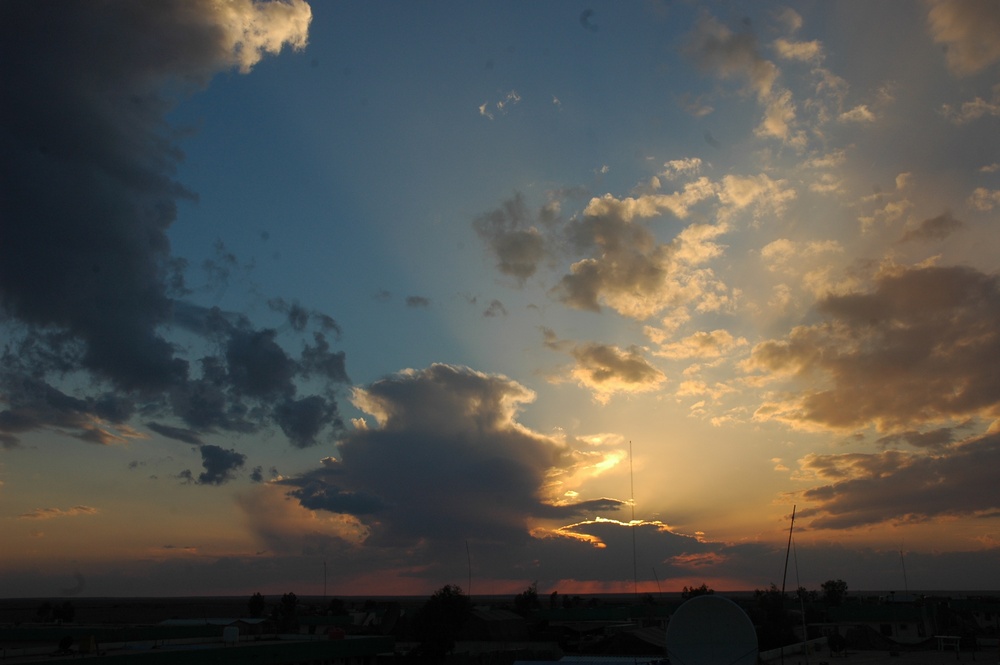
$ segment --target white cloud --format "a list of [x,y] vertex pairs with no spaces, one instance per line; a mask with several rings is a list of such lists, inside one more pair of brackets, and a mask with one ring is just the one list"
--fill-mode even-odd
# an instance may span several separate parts
[[843,165],[846,160],[846,152],[842,149],[838,149],[830,152],[812,157],[802,164],[807,168],[820,169],[834,168]]
[[[708,397],[713,400],[717,401],[726,395],[737,391],[733,387],[721,382],[710,384],[704,380],[692,379],[681,382],[675,392],[675,397]],[[701,401],[691,407],[691,416],[703,417],[708,411],[702,408],[706,406],[706,401]]]
[[935,42],[946,46],[945,56],[948,66],[953,73],[962,76],[973,74],[1000,60],[1000,4],[992,0],[966,0],[959,2],[944,0],[930,0],[927,20],[931,34]]
[[648,325],[643,327],[643,333],[653,342],[660,345],[665,344],[680,327],[691,319],[691,315],[687,307],[677,307],[672,311],[661,319],[659,327]]
[[841,113],[837,118],[842,122],[848,122],[867,123],[874,122],[876,118],[873,112],[869,109],[867,105],[862,104],[854,107],[848,111]]
[[703,96],[692,97],[689,93],[682,94],[678,101],[679,105],[688,113],[693,116],[700,118],[710,114],[715,110],[712,106],[704,102]]
[[794,42],[784,38],[780,38],[774,41],[773,46],[780,57],[791,60],[796,60],[806,62],[821,60],[823,55],[821,43],[817,40],[805,42]]
[[1000,206],[1000,190],[990,190],[983,187],[979,187],[974,190],[968,201],[971,206],[977,210],[984,212],[990,211],[995,207]]
[[831,194],[843,192],[843,181],[839,178],[830,173],[824,173],[820,175],[819,179],[809,184],[810,191],[821,194]]
[[681,159],[669,161],[664,164],[664,169],[659,175],[672,180],[684,175],[696,175],[700,173],[702,166],[702,160],[699,158],[685,158]]
[[803,242],[782,238],[773,241],[762,248],[761,257],[770,271],[787,270],[792,263],[798,261],[804,261],[814,266],[815,258],[823,254],[838,254],[843,252],[843,247],[837,242],[832,240]]
[[752,207],[755,222],[768,213],[780,216],[784,211],[787,204],[796,198],[796,192],[788,184],[787,180],[775,180],[762,173],[755,176],[745,176],[727,175],[722,180],[722,184],[718,197],[723,206],[719,213],[720,221],[726,222],[737,212]]
[[766,104],[764,117],[754,132],[756,136],[777,138],[785,142],[793,141],[804,147],[803,139],[797,135],[793,135],[791,126],[797,115],[790,90],[782,90],[769,98]]
[[593,198],[584,210],[584,214],[590,216],[614,216],[624,221],[631,221],[637,218],[649,218],[668,212],[681,219],[687,217],[691,207],[700,202],[712,197],[715,193],[715,186],[707,177],[702,177],[695,181],[685,184],[682,190],[669,194],[648,194],[635,197],[617,198],[610,194]]
[[306,46],[309,25],[311,21],[311,7],[303,0],[292,0],[280,3],[261,3],[244,0],[220,7],[225,13],[226,19],[223,24],[227,27],[231,50],[235,55],[242,71],[246,72],[266,54],[278,54],[285,43],[298,50]]
[[501,99],[494,103],[485,102],[478,107],[480,115],[491,120],[495,119],[493,108],[498,113],[503,114],[507,113],[508,107],[518,104],[522,99],[519,93],[515,90],[511,90]]
[[718,329],[709,332],[703,331],[697,332],[676,342],[663,345],[654,355],[675,359],[699,358],[706,359],[718,358],[729,353],[735,349],[747,345],[747,340],[742,337],[736,337],[724,329]]
[[802,16],[796,11],[789,7],[785,7],[777,16],[778,19],[785,24],[788,30],[793,33],[799,30],[803,24]]
[[510,90],[504,98],[496,103],[497,109],[502,111],[509,105],[513,105],[518,103],[521,101],[521,97],[516,90]]
[[963,103],[957,108],[949,104],[942,105],[942,113],[955,124],[961,125],[978,119],[985,116],[1000,117],[1000,83],[993,87],[992,100],[988,101],[978,96],[971,101]]
[[[862,226],[862,231],[868,231],[876,224],[889,225],[903,218],[914,206],[912,202],[905,198],[889,201],[883,206],[873,211],[869,214],[859,216],[858,219]],[[880,196],[875,200],[881,200]]]

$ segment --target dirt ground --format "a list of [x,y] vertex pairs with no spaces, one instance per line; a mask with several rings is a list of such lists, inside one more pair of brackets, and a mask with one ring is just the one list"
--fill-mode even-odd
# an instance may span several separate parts
[[[958,652],[952,651],[903,651],[893,656],[887,651],[850,651],[847,656],[840,655],[831,657],[829,654],[819,653],[810,654],[807,661],[801,654],[785,655],[784,665],[863,665],[950,665],[954,663],[980,663],[984,665],[1000,665],[1000,655],[994,650],[977,652],[965,651]],[[780,665],[781,660],[769,660],[767,665]]]
[[[169,618],[188,619],[212,617],[239,617],[248,615],[247,597],[204,597],[200,598],[73,598],[43,599],[0,599],[0,624],[16,624],[34,621],[39,607],[45,602],[57,606],[69,600],[75,609],[74,624],[154,624]],[[279,602],[278,598],[268,598],[269,602]]]

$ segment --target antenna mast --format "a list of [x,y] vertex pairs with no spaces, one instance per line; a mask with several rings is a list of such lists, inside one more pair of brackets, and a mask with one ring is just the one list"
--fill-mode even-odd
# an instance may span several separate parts
[[466,539],[466,543],[468,566],[468,587],[467,591],[470,602],[472,599],[472,577],[471,554],[468,539]]
[[630,528],[632,536],[633,560],[633,581],[634,595],[638,597],[636,544],[635,527],[635,512],[634,489],[634,481],[632,459],[632,443],[630,439],[629,444],[630,480],[630,501],[631,509]]
[[904,581],[904,591],[907,596],[909,596],[907,578],[905,566],[905,560],[902,549],[900,549],[900,555],[902,570]]
[[[791,548],[796,506],[794,505],[789,529],[788,542],[786,549],[786,553],[781,591],[781,606],[782,612],[784,612],[785,592],[789,555]],[[781,663],[784,664],[784,648],[781,651]]]

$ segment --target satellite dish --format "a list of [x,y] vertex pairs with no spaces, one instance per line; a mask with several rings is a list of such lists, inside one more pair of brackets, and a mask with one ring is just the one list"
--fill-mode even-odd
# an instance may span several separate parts
[[666,632],[667,655],[672,665],[755,665],[757,661],[758,647],[756,632],[747,614],[734,602],[724,597],[712,594],[693,597],[682,604],[671,617]]

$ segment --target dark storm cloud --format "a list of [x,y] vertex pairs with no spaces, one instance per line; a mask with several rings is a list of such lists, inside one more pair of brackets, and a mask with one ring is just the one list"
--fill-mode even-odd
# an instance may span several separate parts
[[9,433],[25,432],[47,425],[76,429],[83,427],[88,422],[92,408],[86,401],[69,396],[44,382],[21,374],[4,376],[3,386],[6,393],[9,407],[0,413],[0,429]]
[[306,508],[351,515],[365,521],[371,531],[365,543],[372,546],[407,545],[423,542],[434,548],[473,538],[491,542],[526,543],[529,539],[527,521],[532,518],[571,516],[586,512],[618,510],[622,502],[607,498],[567,505],[554,503],[547,487],[553,470],[571,468],[575,462],[568,447],[559,439],[534,432],[515,421],[521,405],[534,398],[530,391],[506,377],[479,373],[468,368],[437,364],[423,370],[408,370],[355,390],[355,404],[377,421],[345,434],[339,444],[339,460],[327,459],[319,470],[279,481]]
[[176,440],[195,445],[200,445],[203,443],[198,433],[189,429],[175,427],[155,422],[149,422],[145,424],[149,429],[163,436]]
[[605,519],[590,519],[562,527],[537,544],[544,554],[546,577],[586,580],[626,580],[632,577],[634,555],[641,580],[651,580],[654,569],[658,577],[663,580],[689,575],[689,560],[719,561],[719,556],[710,556],[721,547],[721,543],[701,542],[695,536],[679,533],[663,523],[637,520],[632,527],[628,522]]
[[542,506],[538,516],[549,518],[566,519],[574,517],[617,511],[626,506],[627,502],[617,499],[607,497],[573,503]]
[[[169,1],[147,4],[113,0],[93,6],[43,1],[5,2],[0,9],[0,59],[5,91],[0,128],[3,241],[0,245],[0,300],[8,342],[0,372],[6,409],[0,413],[0,436],[5,446],[15,445],[19,433],[54,426],[84,440],[106,443],[131,435],[123,429],[138,407],[147,415],[180,417],[189,430],[155,420],[150,429],[192,443],[214,430],[247,431],[277,423],[298,446],[314,441],[321,427],[339,424],[331,397],[297,397],[297,379],[320,378],[324,383],[347,381],[342,354],[332,353],[322,334],[340,333],[333,318],[275,298],[271,307],[285,315],[291,333],[319,329],[299,360],[284,350],[274,329],[257,329],[244,318],[172,299],[193,293],[183,284],[184,259],[172,256],[167,231],[176,218],[177,200],[195,197],[173,178],[182,154],[177,144],[180,134],[167,125],[167,114],[180,99],[208,84],[214,75],[234,68],[245,74],[266,54],[304,46],[312,13],[302,0],[263,3],[237,0],[224,5],[201,0]],[[192,361],[169,336],[172,326],[197,334],[203,344],[216,343],[221,352]],[[238,262],[219,242],[216,258],[205,265],[214,282],[223,284]],[[54,388],[66,375],[81,377],[71,395]],[[208,483],[225,476],[209,451]]]
[[324,428],[330,425],[339,430],[343,424],[338,414],[336,403],[317,395],[299,399],[290,399],[283,402],[275,408],[274,417],[277,423],[293,445],[300,448],[308,447],[318,443],[318,437]]
[[428,298],[422,296],[412,295],[406,297],[405,302],[408,308],[426,308],[430,306],[431,302]]
[[322,333],[316,332],[313,337],[316,346],[305,345],[301,355],[300,370],[305,378],[309,378],[315,375],[337,383],[348,383],[350,380],[346,372],[345,352],[334,352],[330,350],[330,346],[325,337]]
[[[173,101],[158,92],[167,84],[189,89],[205,84],[215,72],[240,64],[246,71],[259,57],[262,46],[247,35],[238,53],[210,3],[104,3],[96,7],[45,2],[5,2],[0,22],[6,99],[2,121],[4,242],[0,248],[0,296],[5,310],[25,323],[66,329],[84,343],[83,366],[126,389],[161,389],[185,377],[186,366],[156,328],[169,320],[170,307],[165,288],[171,249],[165,232],[176,217],[176,199],[193,196],[171,177],[181,156],[163,120]],[[280,37],[301,44],[305,38],[289,34]]]
[[173,388],[169,394],[170,405],[173,413],[180,418],[190,427],[198,431],[211,432],[217,429],[240,432],[252,432],[257,426],[250,419],[250,409],[240,400],[232,396],[229,387],[227,370],[223,361],[216,357],[204,357],[199,362],[201,376]]
[[[203,485],[221,485],[235,478],[235,473],[243,467],[247,459],[245,455],[231,449],[227,450],[216,445],[204,444],[199,447],[202,459],[203,472],[199,474],[196,483]],[[179,477],[190,482],[194,480],[192,472],[188,469],[180,472]]]
[[276,341],[276,330],[246,330],[234,329],[229,339],[225,353],[231,384],[237,392],[251,397],[272,399],[293,394],[295,390],[293,379],[296,369],[295,362]]
[[283,299],[277,298],[268,301],[268,305],[273,309],[287,315],[288,319],[288,323],[294,330],[299,331],[304,330],[309,321],[309,312],[303,307],[297,303],[288,303]]
[[379,497],[370,494],[346,490],[336,484],[339,474],[326,468],[322,468],[290,480],[283,483],[299,487],[288,494],[297,499],[303,507],[313,510],[320,510],[363,517],[377,515],[385,511],[386,505]]
[[338,339],[342,331],[337,321],[322,312],[312,311],[295,302],[289,303],[281,298],[275,298],[268,301],[268,305],[272,310],[280,312],[287,316],[288,325],[297,332],[303,332],[311,322],[316,322],[324,332],[333,332]]
[[109,428],[123,425],[132,416],[135,407],[131,401],[109,393],[101,394],[83,399],[66,394],[42,380],[28,375],[20,368],[18,363],[8,357],[4,359],[5,372],[0,372],[0,386],[8,407],[0,412],[0,434],[4,447],[17,447],[18,435],[34,430],[46,428],[55,428],[82,440],[94,443],[106,444],[122,440],[121,435],[113,433]]
[[[251,469],[250,480],[255,483],[261,483],[265,481],[264,468],[258,465]],[[279,475],[278,470],[274,467],[270,467],[269,472],[271,478],[275,478]]]
[[830,482],[802,491],[802,497],[813,505],[801,512],[811,528],[847,529],[890,522],[897,523],[918,522],[936,518],[967,517],[998,512],[1000,508],[1000,496],[995,490],[996,475],[994,471],[1000,458],[1000,435],[992,433],[948,447],[933,454],[914,453],[891,450],[878,453],[852,453],[808,456],[799,462],[803,471]]
[[904,431],[881,437],[876,442],[885,446],[904,443],[916,448],[939,449],[955,441],[958,428],[947,427],[934,429],[927,431]]
[[[332,351],[324,332],[312,331],[313,344],[303,343],[300,356],[296,359],[278,343],[279,334],[276,329],[253,328],[246,317],[188,303],[177,303],[175,323],[214,342],[220,350],[219,355],[202,357],[198,362],[196,377],[173,387],[169,393],[171,408],[188,426],[200,432],[224,431],[252,432],[270,423],[277,424],[296,447],[314,445],[325,428],[336,430],[343,426],[333,394],[336,386],[348,382],[344,353]],[[313,325],[330,332],[332,320],[315,313],[309,313],[302,320],[302,329],[294,329],[295,333],[306,333]],[[325,395],[297,396],[299,381],[318,381],[324,386]]]
[[545,207],[535,216],[529,211],[522,195],[518,193],[495,210],[482,215],[474,221],[473,226],[497,260],[497,267],[501,273],[514,277],[521,283],[534,274],[548,254],[546,238],[538,227],[541,223],[549,224],[556,218],[551,208]]
[[[294,446],[301,447],[314,445],[324,429],[337,430],[343,426],[333,394],[335,385],[348,382],[344,352],[333,352],[323,332],[312,331],[313,344],[304,343],[299,357],[295,358],[278,343],[278,332],[273,329],[254,329],[245,317],[184,303],[178,310],[177,322],[215,342],[220,349],[220,355],[203,357],[199,360],[197,377],[173,388],[170,392],[170,401],[174,413],[193,429],[204,432],[223,430],[241,432],[252,432],[272,422],[282,430]],[[326,395],[297,396],[297,383],[305,380],[317,380],[323,384]],[[313,324],[328,332],[332,328],[320,314],[308,313],[295,333],[305,333]]]
[[483,316],[489,318],[507,315],[507,311],[503,304],[499,300],[493,299],[485,311],[484,309]]
[[944,239],[953,233],[964,228],[964,223],[947,213],[935,217],[924,220],[917,227],[905,231],[898,242],[903,243],[912,241]]
[[827,388],[806,390],[782,403],[765,404],[758,412],[759,418],[776,417],[794,423],[812,423],[834,428],[853,428],[873,424],[886,431],[913,429],[915,425],[956,418],[981,417],[994,418],[1000,415],[1000,375],[995,370],[995,361],[1000,355],[1000,279],[968,267],[890,268],[876,276],[871,291],[825,297],[816,306],[826,322],[794,329],[787,338],[759,343],[752,352],[750,367],[800,378],[810,374],[828,376],[830,384]]

